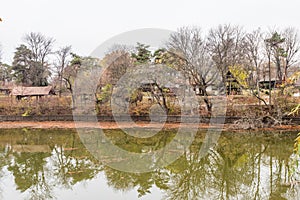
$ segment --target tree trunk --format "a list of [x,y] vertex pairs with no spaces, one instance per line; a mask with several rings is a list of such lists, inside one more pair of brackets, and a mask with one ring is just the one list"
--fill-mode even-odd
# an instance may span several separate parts
[[272,98],[271,91],[272,93],[271,84],[271,57],[269,53],[268,58],[268,62],[269,76],[269,108],[271,111],[271,96]]

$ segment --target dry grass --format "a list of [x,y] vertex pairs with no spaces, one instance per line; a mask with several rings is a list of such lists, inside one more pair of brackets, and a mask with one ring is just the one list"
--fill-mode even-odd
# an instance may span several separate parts
[[[71,100],[71,96],[64,96],[60,98],[56,96],[43,97],[39,99],[33,98],[23,99],[18,101],[13,97],[2,95],[0,95],[0,115],[72,115]],[[262,106],[258,105],[258,100],[254,97],[249,97],[234,95],[236,96],[228,96],[226,100],[224,97],[213,97],[215,102],[227,100],[227,115],[232,116],[239,116],[244,115],[250,112],[254,115],[259,116],[263,111],[266,106]],[[294,97],[281,96],[276,98],[277,101],[273,100],[275,106],[285,112],[289,111],[298,104],[300,103],[300,98]],[[129,113],[132,115],[148,115],[151,108],[154,104],[145,97],[142,102],[138,102],[137,105],[131,104],[129,108]],[[112,113],[109,101],[104,104],[99,104],[95,107],[100,115],[111,115]],[[177,103],[170,103],[170,115],[181,115],[181,110],[180,105]],[[202,116],[207,114],[206,106],[199,96],[199,101],[200,103],[199,112]],[[215,104],[215,109],[220,109],[217,104]]]
[[14,97],[1,95],[0,98],[0,115],[47,115],[68,114],[72,114],[71,105],[71,98],[69,97],[64,97],[60,98],[55,96],[43,97],[39,99],[34,98],[36,97],[24,99],[18,101]]

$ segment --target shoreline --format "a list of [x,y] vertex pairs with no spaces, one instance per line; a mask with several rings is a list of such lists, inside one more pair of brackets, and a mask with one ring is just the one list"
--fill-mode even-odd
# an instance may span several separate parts
[[222,131],[231,131],[235,132],[244,131],[270,131],[274,130],[281,131],[300,131],[300,125],[285,125],[270,127],[261,128],[253,129],[241,129],[235,128],[233,124],[209,124],[205,123],[184,125],[184,126],[180,123],[164,123],[166,124],[157,123],[137,122],[133,124],[132,123],[124,122],[119,123],[113,122],[102,122],[94,123],[92,122],[76,123],[73,121],[47,121],[37,122],[21,121],[16,122],[0,122],[0,129],[16,129],[28,128],[37,129],[65,129],[88,128],[114,129],[133,128],[151,128],[156,129],[154,128],[162,129],[160,128],[171,129],[175,129],[183,126],[188,127],[203,129],[209,129],[207,128],[216,129],[222,129]]

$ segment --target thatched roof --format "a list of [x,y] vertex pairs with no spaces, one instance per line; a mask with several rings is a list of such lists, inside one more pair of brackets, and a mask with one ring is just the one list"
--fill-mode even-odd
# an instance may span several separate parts
[[50,92],[52,88],[52,86],[40,87],[29,87],[17,86],[12,89],[11,95],[16,96],[40,96],[49,95]]
[[15,83],[12,82],[0,81],[0,90],[11,90],[15,87]]

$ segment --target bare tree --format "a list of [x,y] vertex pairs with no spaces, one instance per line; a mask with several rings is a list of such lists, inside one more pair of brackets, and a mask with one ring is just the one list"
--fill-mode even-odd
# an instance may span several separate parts
[[[245,55],[245,64],[250,72],[252,78],[248,80],[250,89],[251,90],[253,95],[258,98],[260,104],[261,100],[266,106],[267,104],[263,98],[261,98],[260,93],[259,82],[261,77],[260,74],[262,64],[264,60],[263,52],[262,51],[263,39],[263,35],[260,29],[258,29],[251,32],[252,33],[247,33],[244,38],[242,47],[244,55]],[[254,87],[256,90],[255,92],[253,89]]]
[[33,32],[26,35],[25,34],[24,40],[26,44],[26,45],[31,52],[31,62],[30,68],[32,84],[38,86],[45,85],[49,84],[47,79],[50,75],[50,70],[49,63],[47,63],[47,58],[52,52],[52,46],[54,42],[54,39],[45,37],[45,36],[39,33],[33,33]]
[[28,47],[32,52],[34,61],[39,62],[43,65],[45,64],[47,56],[52,53],[52,49],[53,43],[56,41],[52,38],[48,38],[41,34],[42,33],[36,33],[32,32],[28,34],[26,34],[24,39]]
[[283,30],[282,35],[285,39],[283,46],[285,55],[283,56],[285,57],[284,62],[284,80],[286,80],[288,75],[288,69],[297,62],[297,59],[299,55],[300,44],[298,32],[295,28],[291,28],[291,27]]
[[71,46],[64,46],[66,47],[62,47],[56,52],[57,58],[56,69],[58,77],[59,85],[59,97],[61,97],[62,90],[62,86],[65,68],[67,67],[70,61],[69,61],[71,54]]
[[109,49],[108,47],[108,51],[105,53],[106,55],[116,51],[128,52],[129,53],[133,52],[135,49],[135,47],[130,45],[120,44],[116,44],[112,45]]
[[224,82],[226,81],[226,74],[229,70],[229,66],[235,66],[240,60],[242,56],[241,49],[241,44],[244,37],[244,33],[242,29],[238,26],[233,26],[224,24],[226,25],[220,25],[216,28],[210,29],[207,40],[207,47],[213,60],[220,71]]
[[167,44],[168,50],[174,57],[180,58],[183,62],[177,66],[179,70],[181,70],[189,80],[191,85],[199,88],[201,92],[204,97],[204,101],[206,105],[209,112],[213,111],[212,110],[212,104],[208,97],[209,95],[208,88],[218,85],[217,82],[219,73],[209,55],[207,50],[205,41],[202,36],[200,28],[191,28],[183,27],[173,34],[171,36]]

